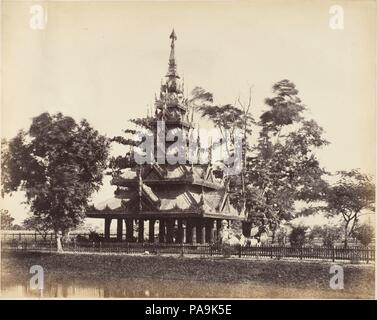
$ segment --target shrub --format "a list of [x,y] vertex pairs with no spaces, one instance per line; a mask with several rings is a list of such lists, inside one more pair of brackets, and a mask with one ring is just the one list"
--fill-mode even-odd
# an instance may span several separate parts
[[305,244],[306,236],[306,230],[307,228],[302,226],[298,226],[293,228],[289,236],[289,239],[291,246],[295,247],[299,247],[304,245]]
[[287,234],[287,230],[284,228],[280,228],[276,233],[276,238],[279,245],[284,245],[286,244]]
[[333,227],[325,226],[318,226],[314,228],[313,229],[310,235],[311,238],[320,237],[323,241],[323,245],[326,247],[333,247],[336,240],[340,239],[340,238],[342,234],[342,230],[341,228],[337,226]]
[[354,237],[361,242],[362,245],[367,246],[373,241],[374,235],[374,230],[372,226],[368,224],[363,224],[359,226],[353,231],[353,233]]

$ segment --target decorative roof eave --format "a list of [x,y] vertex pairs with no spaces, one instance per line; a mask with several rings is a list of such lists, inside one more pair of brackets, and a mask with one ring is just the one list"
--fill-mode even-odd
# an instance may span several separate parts
[[[158,185],[156,184],[165,185],[178,184],[197,185],[202,186],[216,190],[221,190],[225,188],[220,184],[214,183],[212,183],[201,179],[179,178],[174,178],[166,179],[166,178],[162,180],[156,179],[147,179],[143,180],[143,183],[147,185]],[[114,185],[126,187],[127,186],[134,186],[139,184],[138,180],[136,179],[121,179],[119,178],[115,181],[111,180],[111,184]]]
[[[172,119],[165,119],[167,120],[163,120],[165,123],[165,125],[174,125],[179,127],[180,126],[187,127],[185,128],[191,129],[189,128],[194,128],[193,124],[184,120]],[[156,120],[152,122],[152,125],[157,126],[157,121],[162,121],[160,120],[156,119]]]
[[206,218],[223,219],[228,220],[226,219],[235,220],[246,221],[247,218],[243,215],[236,215],[231,213],[227,213],[221,212],[223,213],[203,213],[202,216]]
[[165,218],[167,217],[186,218],[203,217],[198,212],[193,210],[187,211],[145,211],[139,212],[131,211],[133,212],[128,212],[123,209],[123,211],[110,210],[106,210],[90,211],[86,213],[86,216],[90,218],[134,218],[136,219],[141,217],[148,218],[153,218],[158,219],[161,217]]
[[217,190],[219,190],[224,189],[224,186],[218,183],[210,182],[203,179],[196,179],[194,178],[192,182],[194,184],[203,186]]
[[199,213],[195,211],[145,211],[134,213],[136,212],[128,212],[124,211],[110,210],[103,210],[93,211],[87,212],[86,216],[90,218],[110,218],[114,219],[121,218],[132,218],[136,219],[141,218],[149,219],[170,218],[183,219],[194,218],[208,218],[215,219],[236,220],[243,221],[247,218],[243,215],[236,215],[229,213]]

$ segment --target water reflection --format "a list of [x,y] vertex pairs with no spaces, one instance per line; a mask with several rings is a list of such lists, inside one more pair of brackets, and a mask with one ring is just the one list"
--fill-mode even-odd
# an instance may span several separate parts
[[40,291],[31,289],[27,284],[2,283],[1,297],[6,298],[94,298],[187,298],[191,297],[204,298],[286,298],[373,298],[373,296],[364,293],[360,295],[353,292],[339,292],[332,290],[315,290],[311,289],[282,287],[274,285],[249,283],[220,283],[196,281],[169,280],[143,279],[133,279],[131,280],[123,280],[115,282],[107,282],[92,284],[79,282],[63,283],[53,283],[45,284],[44,290]]
[[46,288],[41,290],[35,289],[30,289],[30,287],[26,285],[20,284],[15,285],[9,285],[3,286],[1,292],[1,296],[5,298],[17,298],[21,297],[38,298],[83,298],[87,297],[96,298],[101,298],[105,297],[105,291],[103,288],[87,287],[79,287],[71,285],[70,286],[59,284],[55,286],[49,286]]
[[[18,283],[2,283],[1,296],[9,298],[13,297],[16,298],[24,297],[35,298],[160,298],[183,297],[218,297],[238,295],[244,295],[245,291],[240,284],[232,286],[224,283],[206,283],[195,281],[168,280],[144,279],[128,279],[115,282],[95,283],[84,283],[80,282],[62,283],[45,283],[45,288],[40,291],[30,288],[28,284]],[[237,286],[239,292],[233,292]]]

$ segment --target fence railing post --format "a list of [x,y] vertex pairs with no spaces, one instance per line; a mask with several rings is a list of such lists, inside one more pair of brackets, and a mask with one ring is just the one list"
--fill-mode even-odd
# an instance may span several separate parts
[[243,246],[239,245],[238,250],[238,257],[241,258],[242,256],[242,247]]
[[303,258],[303,246],[300,246],[300,260],[304,259]]
[[369,251],[370,253],[369,247],[366,247],[366,251],[367,257],[366,262],[368,265],[369,261]]
[[332,262],[335,262],[335,246],[332,246]]

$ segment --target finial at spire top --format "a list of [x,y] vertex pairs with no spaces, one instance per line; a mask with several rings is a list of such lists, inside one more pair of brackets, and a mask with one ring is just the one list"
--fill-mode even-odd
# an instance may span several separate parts
[[174,28],[173,29],[171,33],[169,38],[173,40],[172,41],[173,43],[176,39],[177,41],[177,37],[175,33]]
[[169,66],[168,70],[167,77],[174,78],[179,78],[178,74],[177,73],[177,68],[175,58],[175,40],[177,40],[177,37],[175,33],[174,28],[171,33],[169,38],[171,39],[171,49],[169,59]]

